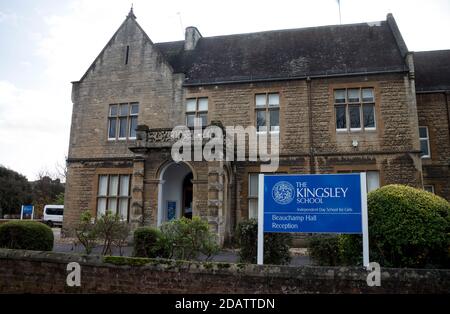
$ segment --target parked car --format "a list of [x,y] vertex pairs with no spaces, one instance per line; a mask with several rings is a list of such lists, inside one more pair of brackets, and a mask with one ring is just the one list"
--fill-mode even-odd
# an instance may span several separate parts
[[44,210],[43,222],[47,224],[48,226],[52,227],[56,225],[58,226],[62,226],[64,206],[62,205],[45,205]]

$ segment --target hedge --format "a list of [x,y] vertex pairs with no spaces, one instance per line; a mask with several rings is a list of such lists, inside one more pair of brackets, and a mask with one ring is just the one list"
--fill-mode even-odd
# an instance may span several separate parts
[[150,227],[140,227],[134,231],[134,249],[133,256],[137,257],[141,257],[152,258],[157,257],[162,254],[161,250],[160,243],[162,235],[160,230]]
[[43,251],[52,251],[54,239],[52,229],[43,223],[34,221],[13,221],[0,225],[0,247],[4,248]]
[[[450,245],[450,203],[440,197],[425,191],[402,185],[388,185],[369,193],[368,200],[369,240],[370,260],[378,263],[384,267],[441,268],[450,268],[450,261],[449,251]],[[328,249],[333,252],[339,252],[338,263],[346,265],[362,265],[362,240],[360,235],[340,235],[337,241],[333,242],[334,247]],[[311,256],[320,256],[317,247],[310,246]],[[320,264],[327,263],[324,258],[315,261]]]
[[[292,236],[287,233],[264,233],[264,264],[289,264],[291,258],[289,250],[292,242]],[[238,224],[236,232],[236,238],[238,245],[240,248],[239,256],[242,263],[256,263],[257,251],[257,242],[258,224],[255,219],[249,219]]]
[[341,264],[341,256],[339,246],[339,236],[321,237],[315,236],[309,240],[308,247],[309,252],[310,256],[314,263],[320,266],[336,266]]
[[219,251],[216,236],[211,232],[207,221],[196,216],[191,219],[183,217],[179,219],[175,219],[162,224],[160,229],[146,227],[138,228],[134,233],[134,257],[142,257],[154,258],[156,257],[173,259],[192,260],[200,258],[210,259]]

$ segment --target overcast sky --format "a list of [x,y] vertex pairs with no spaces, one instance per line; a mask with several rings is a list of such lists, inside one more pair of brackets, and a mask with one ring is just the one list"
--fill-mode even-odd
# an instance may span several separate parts
[[[71,118],[71,81],[78,81],[123,21],[133,3],[137,20],[154,42],[170,41],[183,39],[185,26],[198,26],[203,36],[209,36],[279,29],[339,24],[339,12],[336,0],[260,0],[256,1],[244,0],[180,0],[129,0],[0,0],[0,163],[27,176],[32,181],[41,170],[54,171],[57,163],[62,164],[67,153]],[[393,13],[409,49],[417,51],[422,50],[450,49],[450,0],[341,0],[342,24],[385,20],[388,12]]]

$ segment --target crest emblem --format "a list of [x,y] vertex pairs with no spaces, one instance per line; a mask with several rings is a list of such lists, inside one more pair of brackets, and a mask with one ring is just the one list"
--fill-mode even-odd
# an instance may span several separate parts
[[273,186],[272,190],[272,194],[273,200],[277,203],[281,205],[286,205],[290,203],[291,203],[294,198],[295,194],[295,190],[291,183],[284,181],[280,181]]

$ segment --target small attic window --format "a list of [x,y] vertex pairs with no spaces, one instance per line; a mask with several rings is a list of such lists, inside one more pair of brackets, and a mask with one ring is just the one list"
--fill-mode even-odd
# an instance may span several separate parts
[[129,52],[130,48],[128,44],[126,48],[125,64],[126,65],[128,64],[129,58]]

